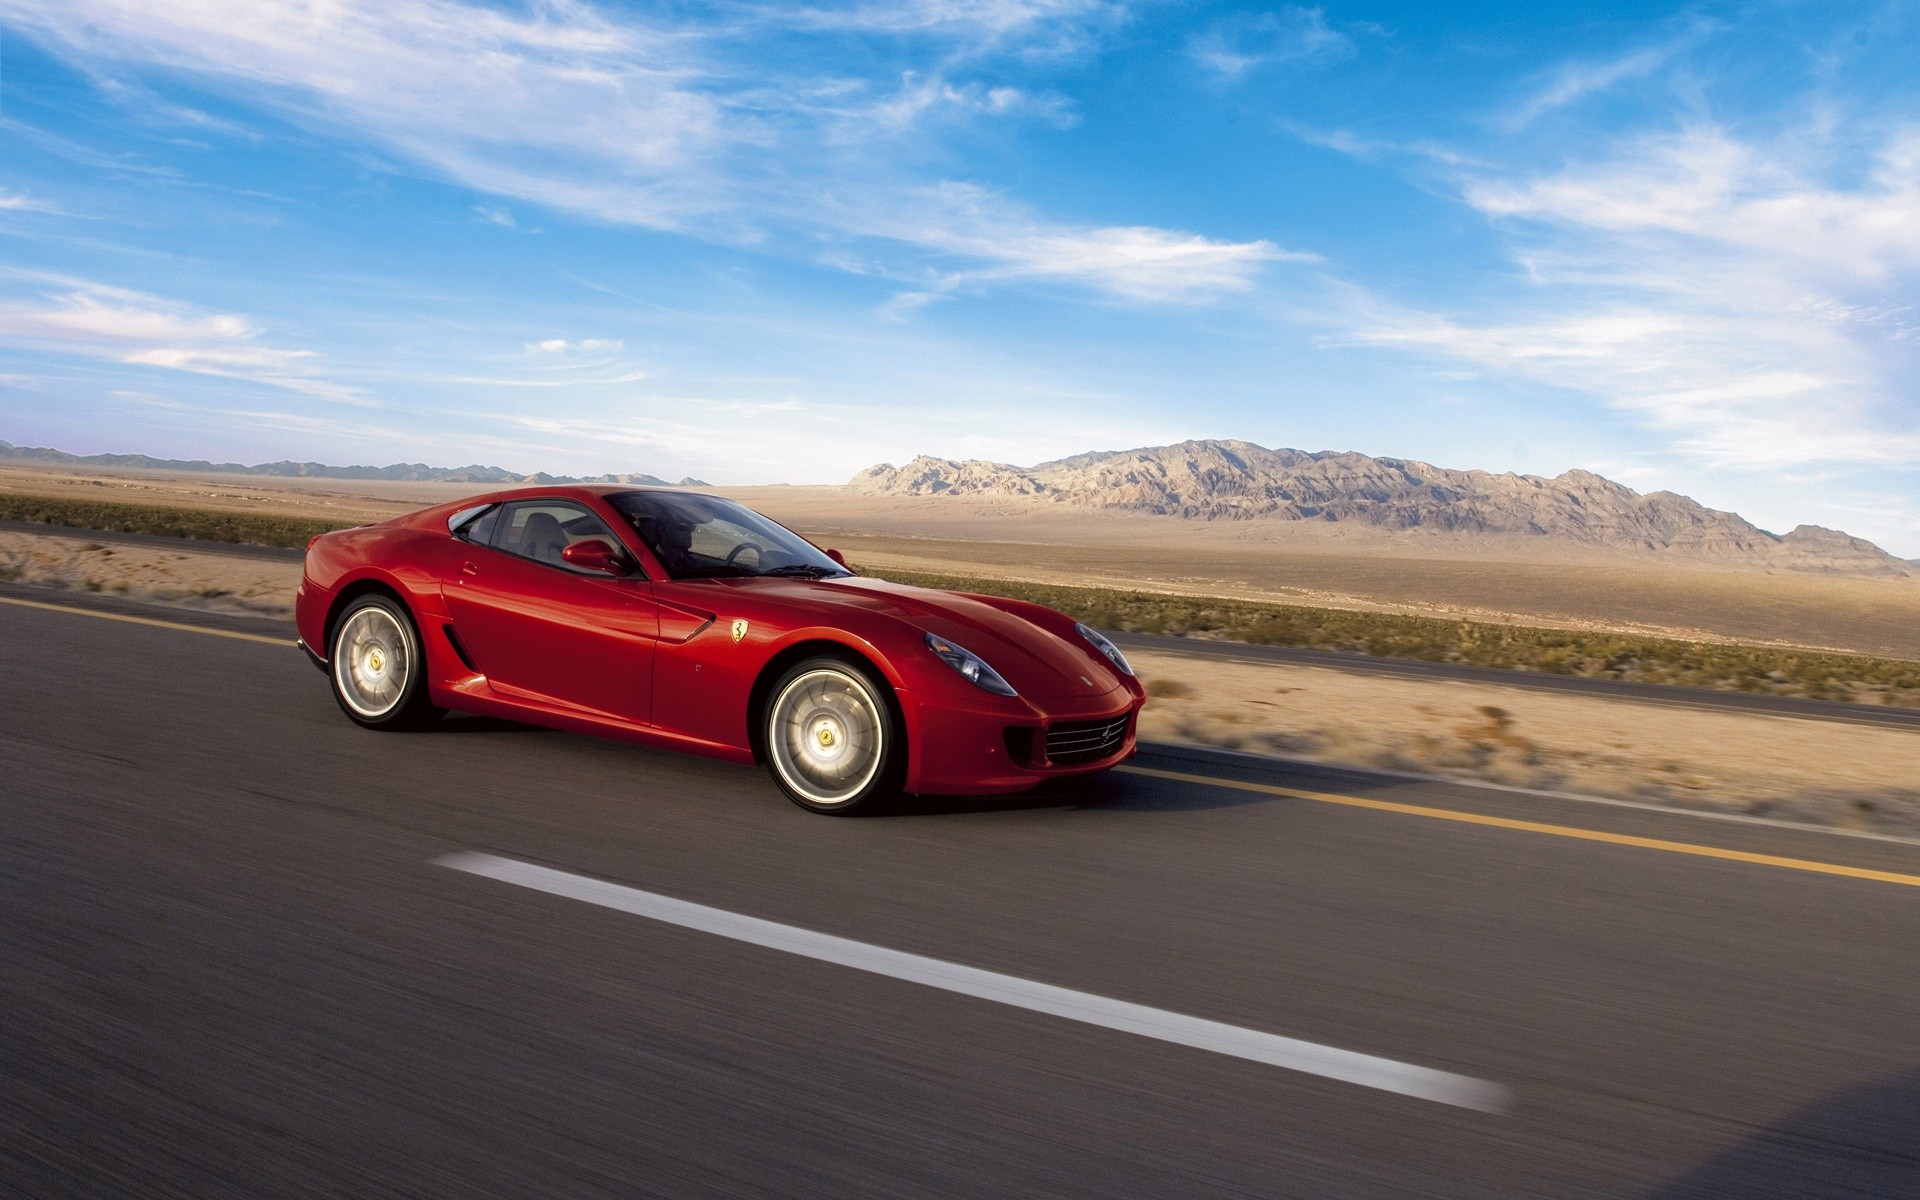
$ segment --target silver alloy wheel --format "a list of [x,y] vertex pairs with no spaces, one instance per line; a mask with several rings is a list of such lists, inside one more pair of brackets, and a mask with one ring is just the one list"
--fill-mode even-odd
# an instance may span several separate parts
[[866,681],[850,669],[825,666],[807,671],[788,682],[768,708],[768,744],[771,760],[782,781],[793,791],[815,805],[835,806],[859,799],[880,770],[886,748],[887,724],[884,706]]
[[370,604],[351,613],[336,635],[332,657],[333,675],[340,698],[356,713],[372,721],[390,715],[406,695],[413,660],[411,638],[395,615],[382,606]]

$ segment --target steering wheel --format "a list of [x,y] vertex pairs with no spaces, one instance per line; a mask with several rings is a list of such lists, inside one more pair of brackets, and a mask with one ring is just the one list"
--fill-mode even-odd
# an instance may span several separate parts
[[743,541],[732,548],[724,560],[726,566],[735,566],[735,559],[744,551],[750,549],[754,551],[757,559],[765,555],[764,547],[750,541]]

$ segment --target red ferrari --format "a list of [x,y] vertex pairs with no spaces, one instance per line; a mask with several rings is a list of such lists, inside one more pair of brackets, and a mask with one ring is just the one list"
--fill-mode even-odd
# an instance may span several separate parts
[[302,646],[329,678],[342,710],[369,729],[416,727],[452,709],[683,749],[744,763],[763,762],[787,796],[812,811],[848,814],[894,793],[983,794],[1021,791],[1047,778],[1101,771],[1130,756],[1143,691],[1123,653],[1100,633],[1044,606],[1001,598],[923,589],[858,576],[841,559],[738,503],[699,492],[621,487],[552,487],[504,491],[318,537],[308,547],[296,611]]

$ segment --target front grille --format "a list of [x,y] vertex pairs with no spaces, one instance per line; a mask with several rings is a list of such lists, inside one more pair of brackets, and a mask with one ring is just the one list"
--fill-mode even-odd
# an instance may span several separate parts
[[1124,741],[1130,719],[1130,713],[1115,718],[1097,721],[1060,722],[1049,727],[1046,734],[1046,757],[1053,765],[1069,765],[1094,761],[1116,754]]

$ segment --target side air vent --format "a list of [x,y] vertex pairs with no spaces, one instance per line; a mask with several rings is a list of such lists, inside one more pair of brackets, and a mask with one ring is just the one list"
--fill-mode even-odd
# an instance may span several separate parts
[[478,674],[478,669],[474,664],[451,624],[444,624],[443,631],[446,639],[463,665],[471,672]]

